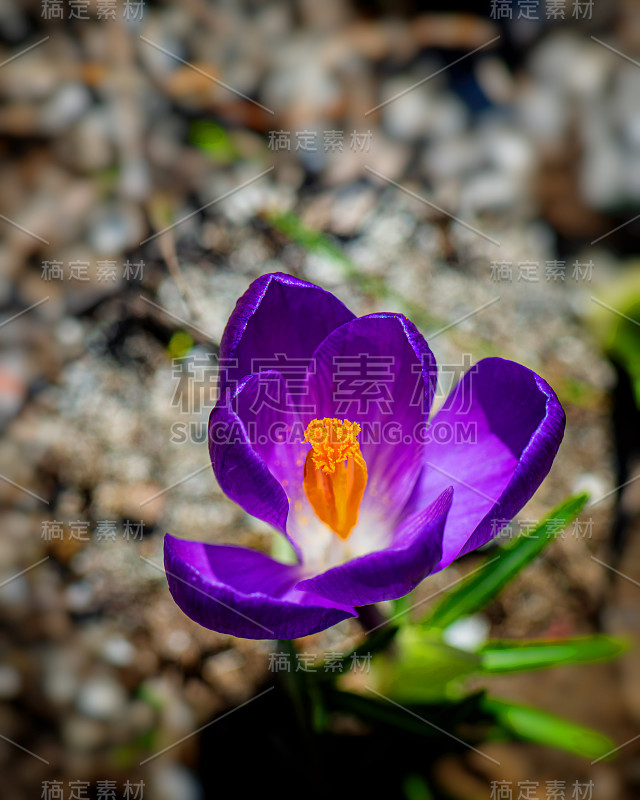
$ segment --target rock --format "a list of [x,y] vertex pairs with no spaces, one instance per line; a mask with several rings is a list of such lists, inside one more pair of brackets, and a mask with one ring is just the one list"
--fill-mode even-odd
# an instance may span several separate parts
[[173,630],[168,633],[166,640],[166,649],[175,655],[180,655],[187,651],[191,644],[191,640],[188,634],[182,630]]
[[81,685],[76,701],[76,707],[81,714],[92,719],[103,720],[115,719],[123,712],[126,705],[126,693],[120,684],[112,678],[106,675],[91,678]]
[[89,111],[62,137],[56,142],[58,155],[76,169],[88,172],[106,169],[113,164],[115,156],[112,133],[113,119],[109,117],[106,108],[100,106]]
[[423,158],[423,165],[428,176],[437,182],[454,177],[462,176],[481,165],[483,155],[471,136],[453,136],[440,139],[432,144],[426,146]]
[[461,618],[446,628],[443,634],[444,641],[450,645],[466,651],[473,652],[477,651],[488,639],[490,628],[490,624],[487,618],[482,615],[476,615]]
[[55,706],[61,706],[72,702],[76,694],[78,686],[78,677],[79,653],[63,646],[46,652],[43,659],[43,666],[44,672],[42,680],[43,692],[48,701]]
[[0,367],[0,427],[4,427],[15,415],[21,407],[26,396],[27,390],[27,368],[19,353],[16,353],[14,357],[9,356]]
[[156,484],[142,482],[127,484],[104,482],[96,489],[94,502],[97,516],[105,518],[117,517],[134,521],[142,521],[146,524],[155,524],[161,516],[164,510],[166,502],[166,496],[159,494],[163,487]]
[[477,173],[474,177],[467,180],[461,192],[460,199],[460,206],[462,210],[462,217],[466,213],[490,210],[505,211],[517,207],[521,207],[526,190],[521,180],[512,176],[508,172],[491,169]]
[[44,132],[55,135],[59,134],[75,121],[84,113],[91,103],[91,94],[84,85],[74,82],[62,85],[45,105],[42,113],[41,124]]
[[110,256],[116,256],[131,248],[136,248],[144,237],[146,226],[143,216],[138,206],[131,203],[122,203],[117,205],[107,206],[99,206],[90,217],[88,240],[91,246],[99,255]]
[[617,144],[611,136],[597,144],[587,151],[581,165],[580,176],[580,187],[583,194],[589,203],[599,209],[614,207],[620,198],[624,171],[624,163]]
[[[14,610],[27,609],[29,598],[29,585],[27,580],[24,576],[20,576],[9,581],[0,586],[0,606],[5,606]],[[0,574],[0,584],[7,580],[7,578],[11,578],[11,574]]]
[[114,635],[107,638],[102,645],[100,652],[101,656],[105,661],[113,666],[122,667],[128,666],[132,664],[136,655],[136,649],[130,641],[122,636]]
[[22,679],[19,672],[9,664],[5,663],[0,665],[0,700],[10,700],[17,696],[20,692],[22,687]]
[[236,649],[229,649],[208,658],[203,665],[202,672],[203,677],[209,684],[232,702],[237,703],[245,700],[252,694],[252,688],[247,681],[247,677],[243,671],[244,658]]
[[203,800],[204,796],[200,785],[193,773],[182,766],[174,764],[162,764],[155,767],[152,776],[150,783],[152,790],[151,796],[157,800],[194,800]]
[[88,613],[96,609],[97,601],[93,585],[84,579],[73,583],[66,587],[64,594],[66,608],[73,613]]
[[62,736],[68,748],[81,753],[85,753],[94,750],[103,745],[107,742],[108,732],[104,725],[100,722],[77,715],[73,715],[64,720],[62,726]]

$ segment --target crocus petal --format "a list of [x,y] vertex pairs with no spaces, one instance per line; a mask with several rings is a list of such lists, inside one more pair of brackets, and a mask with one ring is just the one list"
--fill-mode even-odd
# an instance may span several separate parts
[[253,282],[243,296],[238,300],[225,329],[220,346],[221,373],[219,382],[221,394],[226,387],[242,380],[246,375],[266,369],[277,369],[285,375],[292,391],[296,383],[299,387],[310,359],[316,347],[334,328],[355,317],[343,304],[326,290],[283,273],[274,273],[262,276]]
[[457,557],[487,543],[525,505],[548,473],[563,436],[565,415],[555,394],[546,382],[532,371],[516,363],[498,358],[487,358],[466,373],[433,420],[425,447],[423,472],[408,507],[408,511],[429,503],[448,485],[454,485],[455,494],[445,530],[442,558],[438,568],[445,567]]
[[414,485],[420,470],[424,428],[434,394],[436,379],[435,360],[424,338],[410,321],[400,314],[380,313],[357,318],[331,332],[315,351],[308,380],[310,397],[316,406],[316,417],[332,417],[360,423],[362,429],[359,438],[369,477],[362,508],[375,504],[386,517],[402,509]]
[[300,567],[282,564],[259,552],[236,546],[182,540],[167,534],[165,538],[165,567],[170,591],[177,605],[192,619],[204,627],[240,637],[255,639],[291,639],[311,634],[332,626],[356,613],[354,609],[294,587],[300,576]]
[[254,451],[264,462],[273,476],[279,481],[289,497],[295,498],[302,493],[302,473],[308,445],[303,444],[305,428],[289,392],[285,378],[274,369],[244,378],[231,402],[248,435],[248,439]]
[[[244,405],[249,405],[258,393],[261,380],[256,376],[250,376],[238,386],[236,394],[228,392],[226,398],[213,409],[209,418],[209,451],[214,472],[222,490],[228,497],[236,502],[248,513],[272,525],[285,534],[289,503],[282,485],[272,473],[264,459],[255,448],[256,433],[251,434],[254,442],[250,441],[249,434],[238,413],[233,409],[242,403],[239,397],[245,393],[248,397]],[[275,414],[270,410],[264,410],[265,417],[271,419]]]
[[395,599],[409,593],[432,571],[441,557],[443,533],[454,490],[447,488],[430,506],[408,518],[396,532],[391,545],[383,550],[373,552],[332,568],[319,575],[299,582],[298,588],[315,592],[335,602],[356,606],[372,604],[379,601]]

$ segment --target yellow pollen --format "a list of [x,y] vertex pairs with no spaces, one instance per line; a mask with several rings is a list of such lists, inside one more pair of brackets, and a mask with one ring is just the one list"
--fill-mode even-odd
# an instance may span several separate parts
[[346,539],[357,523],[360,505],[367,481],[367,470],[366,463],[361,453],[357,437],[360,431],[360,425],[351,421],[332,418],[314,419],[307,427],[303,441],[311,444],[303,469],[303,485],[308,500],[318,518],[326,524],[342,539]]

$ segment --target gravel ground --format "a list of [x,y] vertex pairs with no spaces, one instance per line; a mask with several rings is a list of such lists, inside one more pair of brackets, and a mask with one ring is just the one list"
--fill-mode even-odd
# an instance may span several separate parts
[[[524,23],[481,16],[424,13],[408,2],[396,16],[340,1],[145,3],[141,19],[124,19],[125,2],[116,3],[116,19],[101,18],[94,2],[81,20],[47,18],[44,2],[2,7],[0,193],[5,236],[0,246],[0,296],[7,307],[0,328],[0,510],[3,534],[0,540],[0,757],[8,799],[40,797],[43,780],[100,782],[144,781],[150,800],[200,799],[199,737],[188,734],[258,693],[269,679],[270,643],[244,641],[203,629],[185,617],[170,598],[162,569],[162,534],[271,549],[272,533],[222,496],[209,467],[204,427],[212,401],[218,343],[234,301],[258,275],[281,269],[329,288],[358,314],[390,309],[411,315],[427,337],[442,368],[439,403],[466,366],[489,354],[512,358],[540,372],[556,389],[569,416],[566,436],[552,472],[514,526],[536,519],[573,491],[588,489],[596,501],[617,486],[610,397],[616,375],[587,328],[594,302],[631,265],[638,223],[628,224],[640,197],[640,69],[640,12],[637,3],[594,4],[592,19]],[[492,636],[521,637],[609,631],[639,633],[640,547],[630,534],[623,554],[626,581],[593,559],[610,562],[613,495],[585,509],[582,529],[568,531],[487,612]],[[621,743],[633,737],[640,715],[635,652],[616,663],[495,679],[495,689],[605,731]],[[616,763],[590,764],[525,745],[492,744],[503,766],[498,775],[473,756],[442,759],[436,778],[450,797],[488,797],[490,780],[594,780],[596,800],[631,797],[640,780],[631,744]],[[361,636],[356,623],[345,622],[302,643],[307,652],[346,651]],[[476,563],[472,557],[427,581],[416,593],[425,597],[455,580]],[[327,235],[332,247],[285,231],[286,214]],[[632,485],[624,499],[636,533],[640,502]],[[184,737],[162,758],[139,762]],[[315,152],[299,143],[317,137]]]

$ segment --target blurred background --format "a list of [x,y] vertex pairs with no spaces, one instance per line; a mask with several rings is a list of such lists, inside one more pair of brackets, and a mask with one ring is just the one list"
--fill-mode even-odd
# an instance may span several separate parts
[[[163,533],[271,550],[272,533],[221,495],[208,462],[205,422],[215,398],[215,358],[225,322],[239,296],[260,273],[283,270],[331,289],[358,314],[390,309],[410,315],[426,336],[442,369],[438,403],[472,362],[496,354],[535,368],[555,388],[568,414],[568,430],[550,476],[514,524],[516,534],[573,491],[589,490],[592,504],[460,637],[517,638],[605,633],[640,634],[640,417],[640,1],[514,0],[473,4],[330,0],[183,0],[179,2],[111,0],[6,0],[0,6],[0,426],[0,797],[195,800],[233,791],[235,797],[316,795],[320,772],[340,795],[342,771],[395,797],[611,800],[639,796],[640,659],[634,647],[617,662],[492,678],[492,689],[607,733],[621,747],[615,760],[594,762],[522,742],[489,742],[478,751],[388,753],[392,743],[347,713],[332,716],[327,735],[329,758],[312,768],[291,743],[296,717],[278,693],[257,697],[275,682],[277,643],[240,640],[200,628],[174,605],[161,567]],[[346,653],[363,634],[350,620],[296,644],[306,654]],[[474,569],[473,553],[416,590],[424,599]]]

